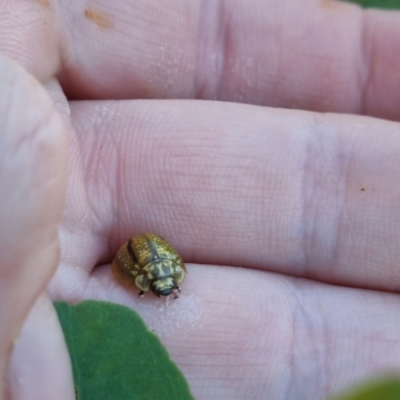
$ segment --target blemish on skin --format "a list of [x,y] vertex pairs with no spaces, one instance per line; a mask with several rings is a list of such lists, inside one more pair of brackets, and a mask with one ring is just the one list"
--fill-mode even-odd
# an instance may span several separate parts
[[331,0],[323,0],[318,4],[320,4],[322,8],[329,10],[334,10],[334,11],[338,10],[339,11],[343,10],[344,5],[339,2]]
[[49,0],[38,0],[39,5],[45,8],[51,8],[51,4]]
[[363,187],[361,187],[360,190],[362,192],[364,192],[366,189]]
[[107,29],[111,27],[111,22],[109,18],[104,14],[100,12],[92,11],[94,10],[87,8],[89,9],[85,9],[84,13],[85,17],[99,27],[103,29]]

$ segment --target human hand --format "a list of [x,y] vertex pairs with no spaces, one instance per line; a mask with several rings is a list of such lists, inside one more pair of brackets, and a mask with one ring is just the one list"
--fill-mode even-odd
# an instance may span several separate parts
[[[9,366],[12,396],[17,399],[34,398],[73,398],[73,385],[62,335],[48,298],[42,293],[57,265],[57,230],[64,204],[64,190],[68,179],[64,217],[60,227],[61,259],[48,289],[52,299],[75,301],[93,298],[123,303],[138,311],[159,336],[187,378],[196,399],[230,398],[320,399],[363,377],[400,366],[398,272],[400,187],[398,183],[400,132],[399,123],[363,117],[360,113],[400,121],[398,77],[400,30],[398,13],[364,12],[351,5],[329,2],[218,3],[159,3],[98,3],[90,9],[79,3],[40,2],[13,3],[3,21],[17,21],[18,28],[0,27],[0,48],[42,82],[53,101],[23,72],[4,59],[1,66],[3,127],[1,137],[0,185],[2,194],[0,256],[3,309],[1,313],[3,377],[12,343],[34,300],[40,296],[25,323]],[[132,234],[150,231],[164,236],[181,252],[189,271],[178,300],[165,303],[149,294],[142,299],[118,285],[111,276],[109,265],[120,244]],[[179,100],[173,98],[236,101],[248,104]],[[64,167],[68,140],[69,168]],[[318,114],[315,110],[351,114]],[[170,100],[124,100],[142,98],[161,98]]]

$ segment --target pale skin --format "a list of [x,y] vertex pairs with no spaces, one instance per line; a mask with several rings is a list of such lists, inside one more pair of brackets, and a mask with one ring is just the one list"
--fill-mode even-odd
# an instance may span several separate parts
[[[0,371],[3,382],[2,399],[75,399],[68,355],[51,300],[78,301],[91,298],[117,302],[135,309],[159,336],[185,375],[196,399],[322,399],[353,383],[387,371],[400,370],[400,106],[400,13],[362,10],[350,4],[314,0],[262,1],[91,1],[58,1],[1,1],[0,38],[0,305]],[[166,237],[182,254],[189,272],[177,300],[164,301],[149,293],[139,300],[136,288],[129,290],[114,282],[109,266],[119,246],[133,234],[150,231]]]

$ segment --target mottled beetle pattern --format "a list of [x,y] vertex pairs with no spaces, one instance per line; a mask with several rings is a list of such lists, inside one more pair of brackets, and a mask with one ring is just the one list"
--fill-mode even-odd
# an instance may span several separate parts
[[143,297],[144,293],[150,290],[157,296],[167,296],[173,293],[174,298],[178,298],[176,291],[180,292],[179,284],[183,282],[186,272],[186,268],[182,259],[175,249],[163,238],[154,234],[140,234],[131,238],[122,245],[112,263],[111,267],[113,274],[117,280],[126,286],[131,287],[133,284],[140,289],[139,297]]

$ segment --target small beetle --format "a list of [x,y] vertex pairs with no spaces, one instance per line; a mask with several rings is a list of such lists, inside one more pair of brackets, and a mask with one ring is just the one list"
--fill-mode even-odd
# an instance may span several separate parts
[[111,265],[113,274],[117,280],[127,286],[132,286],[133,282],[140,290],[139,297],[142,297],[149,289],[158,296],[167,296],[173,293],[175,299],[178,297],[175,291],[180,292],[179,284],[184,280],[186,269],[183,260],[177,252],[166,240],[159,236],[154,234],[140,234],[133,237],[123,244],[118,251]]

